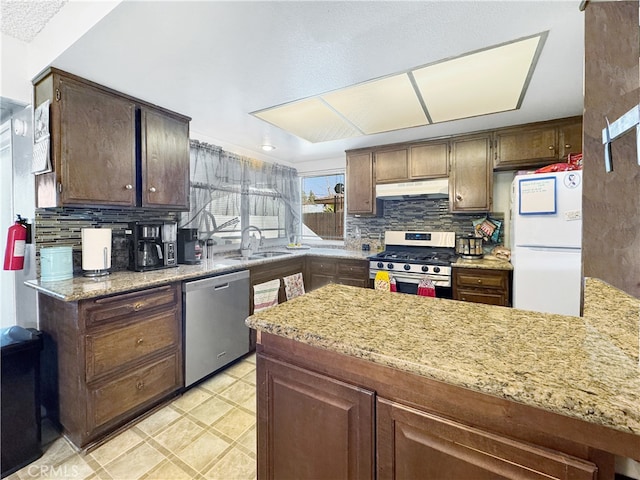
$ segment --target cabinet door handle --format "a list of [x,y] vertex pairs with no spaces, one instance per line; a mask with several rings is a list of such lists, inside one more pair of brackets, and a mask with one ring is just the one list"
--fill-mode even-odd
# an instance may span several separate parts
[[552,145],[551,145],[547,148],[550,150],[554,150],[554,146]]
[[149,192],[154,193],[157,191],[155,187],[153,187],[153,186],[149,188]]
[[456,198],[456,200],[460,201],[462,200],[462,196],[459,194],[457,194],[455,198]]
[[144,341],[142,337],[138,338],[136,341],[136,345],[141,345],[143,342]]
[[565,148],[567,149],[571,148],[571,144],[565,144],[564,147]]
[[143,381],[138,381],[136,384],[136,389],[140,391],[141,390],[143,389],[145,385]]
[[133,188],[134,187],[130,184],[126,184],[128,185],[125,185],[125,189],[128,190],[132,190]]
[[144,307],[144,303],[140,302],[136,303],[133,306],[134,311],[138,311],[142,309]]

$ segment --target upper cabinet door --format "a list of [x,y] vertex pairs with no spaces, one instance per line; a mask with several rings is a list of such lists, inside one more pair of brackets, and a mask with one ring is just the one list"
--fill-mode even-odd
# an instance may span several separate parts
[[[61,171],[59,181],[60,199],[63,205],[93,205],[134,206],[136,178],[135,163],[135,104],[128,100],[74,80],[61,77],[57,83],[56,101],[59,109],[59,125],[52,124],[53,152],[59,152]],[[57,115],[53,115],[54,122]]]
[[409,175],[411,179],[417,179],[443,177],[448,176],[448,166],[449,142],[446,141],[442,142],[433,142],[422,145],[416,145],[409,148],[409,160],[410,170]]
[[490,211],[492,202],[492,185],[493,174],[490,155],[491,145],[491,135],[485,135],[461,138],[452,141],[451,173],[449,182],[450,198],[450,212],[485,212]]
[[377,184],[407,181],[408,177],[408,153],[406,148],[401,149],[375,152],[375,171]]
[[141,117],[141,207],[173,208],[187,211],[189,207],[189,123],[184,119],[170,115],[164,112],[142,107]]
[[346,182],[347,214],[364,215],[376,215],[377,211],[375,196],[374,166],[371,152],[365,152],[363,153],[351,153],[347,154],[346,163]]
[[511,168],[521,166],[541,165],[554,162],[558,157],[557,144],[557,130],[554,125],[535,129],[533,128],[521,128],[501,130],[495,133],[496,145],[495,164],[496,168]]
[[577,154],[582,152],[582,121],[576,121],[559,127],[558,142],[559,140],[559,160],[567,162],[569,154]]

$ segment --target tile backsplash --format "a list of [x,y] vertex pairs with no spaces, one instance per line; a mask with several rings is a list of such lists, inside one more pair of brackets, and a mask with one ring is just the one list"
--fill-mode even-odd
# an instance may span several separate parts
[[138,221],[160,220],[165,221],[179,221],[179,213],[171,212],[124,209],[76,208],[64,208],[36,209],[34,238],[36,246],[36,259],[38,276],[40,272],[40,248],[56,246],[72,246],[74,273],[82,273],[82,252],[81,229],[100,227],[112,229],[112,271],[126,270],[128,265],[128,251],[125,233],[129,222]]
[[[384,200],[384,215],[379,217],[364,217],[347,216],[345,227],[345,243],[347,248],[360,249],[362,243],[368,243],[372,251],[376,250],[379,244],[384,241],[384,234],[385,230],[430,231],[452,231],[459,235],[470,234],[474,232],[472,221],[487,216],[483,213],[465,214],[454,214],[449,212],[449,199],[440,199],[417,198],[404,200]],[[504,212],[490,212],[489,217],[499,220],[504,220]],[[500,238],[504,238],[502,232]]]

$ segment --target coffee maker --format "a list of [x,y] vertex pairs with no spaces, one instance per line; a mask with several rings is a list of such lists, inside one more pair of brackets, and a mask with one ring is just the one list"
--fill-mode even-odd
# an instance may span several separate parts
[[127,234],[130,236],[129,241],[129,270],[142,271],[152,270],[177,266],[176,251],[176,242],[177,224],[174,222],[151,221],[147,222],[130,222]]
[[201,262],[202,252],[198,237],[198,230],[194,228],[183,228],[178,230],[178,263],[190,265],[198,264]]

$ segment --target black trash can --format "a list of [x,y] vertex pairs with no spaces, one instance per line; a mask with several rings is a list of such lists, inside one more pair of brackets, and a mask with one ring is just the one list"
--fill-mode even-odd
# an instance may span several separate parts
[[2,477],[9,475],[42,456],[41,441],[40,394],[40,352],[42,348],[42,333],[34,329],[26,329],[16,326],[0,330],[1,366],[1,421],[0,425],[1,435],[0,464]]

